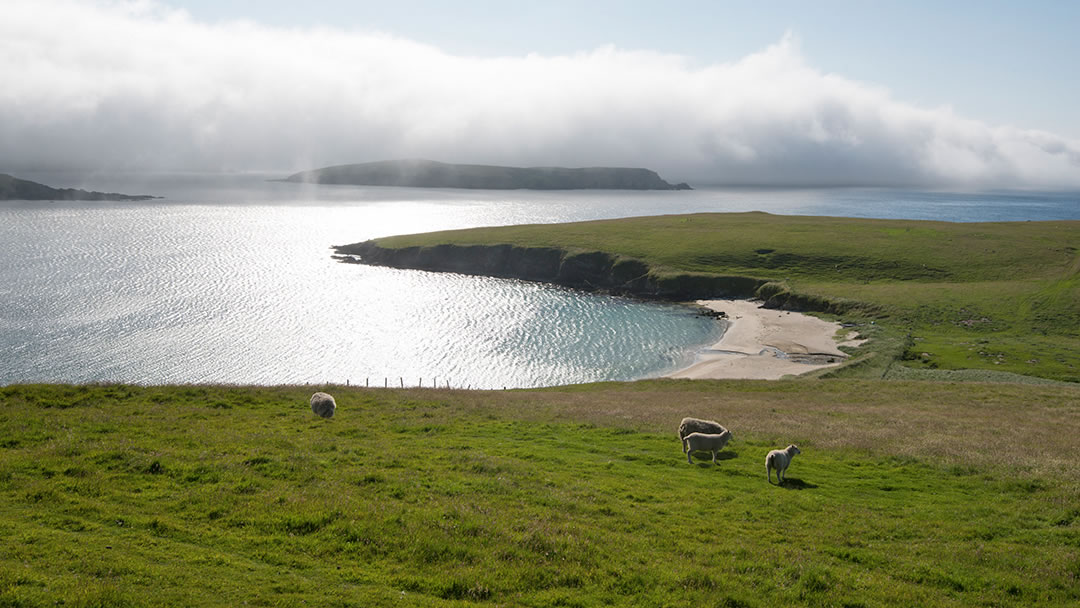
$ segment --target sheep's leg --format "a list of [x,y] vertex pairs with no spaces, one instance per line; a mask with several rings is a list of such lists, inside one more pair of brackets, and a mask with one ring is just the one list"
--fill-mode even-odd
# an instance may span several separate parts
[[712,452],[712,462],[714,465],[717,464],[716,457],[717,459],[717,452],[718,451],[714,450]]
[[693,464],[691,458],[691,454],[692,450],[690,448],[688,441],[684,439],[683,441],[683,445],[687,458],[689,464]]

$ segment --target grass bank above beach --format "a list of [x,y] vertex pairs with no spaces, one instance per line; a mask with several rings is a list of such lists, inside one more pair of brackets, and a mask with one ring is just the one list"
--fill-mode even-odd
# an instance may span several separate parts
[[[236,606],[506,606],[1069,606],[1080,600],[1080,473],[1074,452],[1080,425],[1080,392],[1076,387],[835,380],[795,382],[669,380],[518,391],[371,390],[328,386],[339,402],[335,418],[318,420],[306,406],[313,387],[0,386],[0,606]],[[687,464],[674,432],[680,418],[688,414],[720,420],[735,433],[718,464]],[[766,483],[763,459],[767,450],[794,442],[802,448],[783,487]]]
[[749,277],[770,282],[759,290],[759,296],[800,309],[840,312],[846,321],[863,324],[859,332],[875,339],[846,373],[867,377],[888,377],[894,364],[904,366],[899,375],[934,377],[934,370],[976,369],[1080,382],[1080,221],[965,223],[773,215],[756,212],[657,216],[551,225],[522,225],[378,238],[377,245],[388,248],[427,247],[440,244],[469,245],[511,244],[523,247],[550,247],[570,252],[597,251],[644,262],[654,275],[693,274]]

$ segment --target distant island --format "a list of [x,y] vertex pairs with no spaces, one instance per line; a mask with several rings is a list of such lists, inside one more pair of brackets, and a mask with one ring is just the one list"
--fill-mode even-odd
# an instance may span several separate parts
[[600,167],[575,168],[553,167],[515,167],[442,163],[428,160],[411,159],[407,160],[393,160],[334,166],[296,173],[280,181],[323,184],[442,188],[559,190],[570,189],[675,190],[691,190],[687,183],[671,184],[664,180],[654,171],[642,168]]
[[117,193],[109,193],[69,188],[55,188],[32,181],[20,179],[7,174],[0,174],[0,200],[41,200],[64,201],[144,201],[162,197],[146,195],[129,195]]

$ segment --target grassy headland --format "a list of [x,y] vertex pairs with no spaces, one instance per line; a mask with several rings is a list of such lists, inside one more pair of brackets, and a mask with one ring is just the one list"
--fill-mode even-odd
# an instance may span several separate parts
[[[332,420],[317,419],[306,406],[313,387],[0,386],[0,606],[162,606],[193,605],[448,606],[1068,606],[1080,602],[1080,471],[1074,441],[1080,430],[1080,388],[1069,386],[825,380],[818,382],[656,381],[519,391],[371,390],[330,386],[340,408]],[[687,465],[674,430],[687,413],[720,420],[735,433],[719,464]],[[765,482],[764,453],[793,441],[802,446],[784,487]]]
[[328,184],[440,188],[559,190],[568,189],[690,190],[687,184],[669,184],[654,171],[642,168],[606,167],[569,168],[561,167],[515,167],[484,165],[454,164],[420,159],[402,159],[326,167],[294,174],[281,181]]
[[[778,306],[841,313],[849,321],[865,323],[859,330],[876,338],[864,351],[857,365],[838,373],[875,377],[935,370],[979,369],[1080,382],[1080,221],[973,223],[788,216],[756,212],[645,217],[552,225],[527,225],[441,232],[376,239],[375,244],[384,248],[425,248],[443,244],[463,246],[512,244],[519,247],[557,249],[570,254],[600,250],[620,260],[637,260],[655,277],[748,277],[765,283],[756,294]],[[899,360],[907,369],[891,370]]]
[[62,201],[143,201],[161,198],[149,195],[131,195],[116,193],[110,193],[69,188],[55,188],[32,181],[20,179],[7,174],[0,174],[0,200],[39,200]]

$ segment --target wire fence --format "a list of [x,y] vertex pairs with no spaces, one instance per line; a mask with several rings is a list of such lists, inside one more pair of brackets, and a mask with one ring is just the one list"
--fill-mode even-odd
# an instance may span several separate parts
[[[386,389],[395,388],[401,389],[412,388],[424,388],[454,390],[474,390],[472,384],[454,385],[450,378],[433,376],[429,378],[417,377],[414,384],[412,377],[399,376],[395,377],[381,376],[383,377],[365,377],[361,383],[352,384],[350,377],[345,380],[344,387],[382,388]],[[477,385],[476,390],[499,390],[492,388],[483,388]],[[323,384],[329,386],[341,384],[328,381]],[[501,390],[508,390],[504,385]]]

